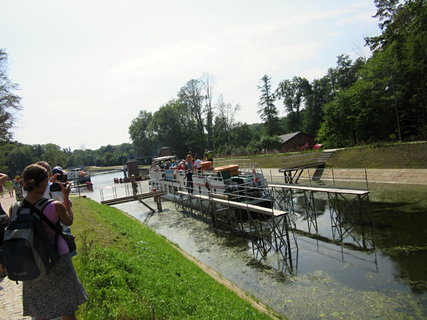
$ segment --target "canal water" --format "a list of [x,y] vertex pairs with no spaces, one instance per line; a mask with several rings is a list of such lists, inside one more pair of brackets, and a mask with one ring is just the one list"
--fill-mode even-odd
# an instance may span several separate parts
[[[250,239],[215,229],[207,223],[175,209],[175,203],[163,201],[163,212],[151,214],[147,208],[138,202],[124,203],[116,207],[140,220],[222,275],[253,296],[290,319],[427,319],[427,213],[412,214],[410,219],[393,215],[393,223],[388,223],[389,212],[385,209],[373,219],[362,221],[356,218],[354,224],[347,221],[344,231],[346,236],[343,242],[334,241],[336,230],[331,228],[330,208],[327,199],[317,199],[315,204],[317,217],[318,235],[310,234],[305,211],[303,198],[296,198],[295,203],[297,214],[293,218],[299,231],[294,233],[299,253],[293,256],[293,270],[286,267],[282,255],[271,252],[262,260]],[[93,200],[110,199],[117,192],[128,193],[128,187],[113,184],[113,177],[120,177],[120,172],[93,176],[94,192],[84,192]],[[148,181],[138,183],[142,192],[149,190]],[[150,199],[146,202],[156,209],[154,201]],[[347,210],[352,217],[352,207]]]

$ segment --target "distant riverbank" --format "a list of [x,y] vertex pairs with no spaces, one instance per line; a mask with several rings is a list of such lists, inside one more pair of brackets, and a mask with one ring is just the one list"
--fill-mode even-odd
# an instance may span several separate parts
[[[427,142],[412,143],[386,144],[355,147],[335,150],[330,155],[325,161],[326,166],[324,178],[329,174],[330,181],[332,175],[338,179],[361,180],[367,179],[367,183],[383,183],[404,184],[427,185]],[[310,151],[306,152],[280,153],[223,157],[224,158],[214,158],[214,165],[218,166],[237,162],[242,167],[254,165],[258,168],[267,169],[274,168],[275,175],[280,174],[276,171],[281,168],[291,168],[319,161],[325,151]],[[104,167],[90,166],[84,168],[93,175],[100,173],[119,172],[123,170],[123,165]],[[314,173],[314,169],[304,171],[304,175],[309,176]]]
[[[427,169],[427,142],[414,143],[380,144],[336,149],[325,162],[327,168],[356,168],[379,169]],[[328,150],[311,150],[303,152],[277,153],[271,153],[252,155],[232,156],[214,159],[215,165],[230,164],[230,162],[237,162],[243,165],[255,164],[259,168],[290,168],[307,164],[314,163],[322,158],[322,154]]]
[[104,173],[107,172],[122,171],[123,169],[123,165],[118,165],[116,166],[107,166],[103,167],[95,166],[87,166],[86,165],[85,170],[91,173],[96,173],[100,172]]

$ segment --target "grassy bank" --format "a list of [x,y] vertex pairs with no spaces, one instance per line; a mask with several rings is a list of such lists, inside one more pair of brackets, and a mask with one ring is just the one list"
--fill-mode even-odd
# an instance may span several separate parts
[[[337,151],[327,160],[326,165],[331,168],[358,168],[381,169],[395,169],[399,168],[414,169],[427,169],[427,142],[421,142],[419,143],[410,143],[378,144],[347,148]],[[221,158],[217,156],[214,160],[216,166],[238,163],[242,166],[256,164],[258,168],[288,168],[316,162],[323,150],[313,150],[312,151],[285,153],[272,153],[255,155],[233,156]],[[98,172],[121,169],[122,166],[101,167],[89,166],[84,168],[91,172]],[[140,168],[148,168],[151,166],[141,164]]]
[[[370,145],[345,149],[336,151],[326,162],[327,167],[336,168],[358,168],[381,169],[394,169],[398,168],[415,169],[427,169],[427,142],[419,143],[384,144]],[[258,168],[287,168],[316,162],[322,151],[307,151],[309,152],[291,153],[277,153],[225,158],[219,158],[215,159],[215,165],[222,165],[234,162],[244,165],[245,164],[256,163]]]
[[329,167],[340,168],[359,168],[382,169],[398,169],[402,168],[411,169],[427,169],[427,143],[409,143],[405,144],[375,145],[347,149],[338,151],[326,162]]
[[254,155],[241,156],[235,157],[219,158],[215,158],[214,161],[215,166],[228,165],[226,164],[237,163],[243,166],[247,165],[256,164],[256,168],[277,168],[294,167],[302,164],[315,163],[321,152],[319,151],[311,151],[313,152],[289,153],[274,153]]
[[102,167],[94,166],[86,166],[85,169],[87,171],[96,173],[97,172],[109,171],[121,169],[120,170],[123,168],[123,165],[119,165],[117,166],[106,166]]
[[80,319],[272,319],[268,315],[261,313],[248,302],[206,274],[195,264],[189,260],[172,244],[138,221],[124,214],[119,210],[101,205],[91,200],[76,198],[73,202],[76,217],[72,232],[77,236],[77,241],[79,254],[74,258],[74,262],[83,283],[89,295],[89,299],[79,310]]

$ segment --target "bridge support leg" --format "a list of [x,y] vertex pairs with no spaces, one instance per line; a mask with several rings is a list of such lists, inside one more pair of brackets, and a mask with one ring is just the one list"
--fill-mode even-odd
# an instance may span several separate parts
[[298,256],[298,248],[296,238],[291,228],[291,222],[289,216],[289,212],[287,214],[275,217],[271,220],[272,226],[274,233],[275,247],[275,251],[279,253],[283,258],[284,266],[289,273],[293,273],[296,267],[296,263],[294,265],[294,258],[297,262]]
[[142,200],[140,199],[138,199],[139,202],[145,206],[153,213],[156,211],[152,208],[146,203]]
[[158,211],[161,212],[162,212],[162,207],[161,198],[160,196],[156,196],[155,199],[157,206]]
[[265,237],[266,235],[264,230],[263,223],[260,219],[254,219],[251,214],[251,212],[247,211],[251,238],[252,238],[252,250],[255,257],[258,258],[261,254],[261,259],[265,258],[272,247],[271,243]]
[[[369,218],[369,198],[367,194],[362,196],[358,195],[353,199],[348,199],[341,195],[336,193],[328,194],[331,220],[332,234],[333,238],[342,241],[347,237],[349,237],[361,248],[369,250],[375,248],[372,226],[372,222]],[[354,236],[354,229],[357,228],[359,236]]]
[[304,196],[306,208],[307,220],[308,228],[308,232],[311,233],[311,228],[312,226],[317,234],[318,232],[317,215],[315,210],[315,206],[314,195],[312,191],[308,192],[309,191],[304,191]]
[[338,195],[337,193],[328,193],[328,197],[329,203],[330,213],[332,232],[333,239],[337,239],[337,233],[341,242],[343,238],[343,234],[341,226],[342,224],[340,214]]

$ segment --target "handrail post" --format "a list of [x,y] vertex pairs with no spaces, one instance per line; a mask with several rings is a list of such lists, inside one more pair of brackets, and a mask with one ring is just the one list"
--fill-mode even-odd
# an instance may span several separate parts
[[333,181],[333,186],[335,187],[336,186],[335,183],[334,172],[332,167],[331,170]]
[[367,170],[365,167],[365,176],[366,186],[366,190],[369,190],[368,185],[368,183]]

